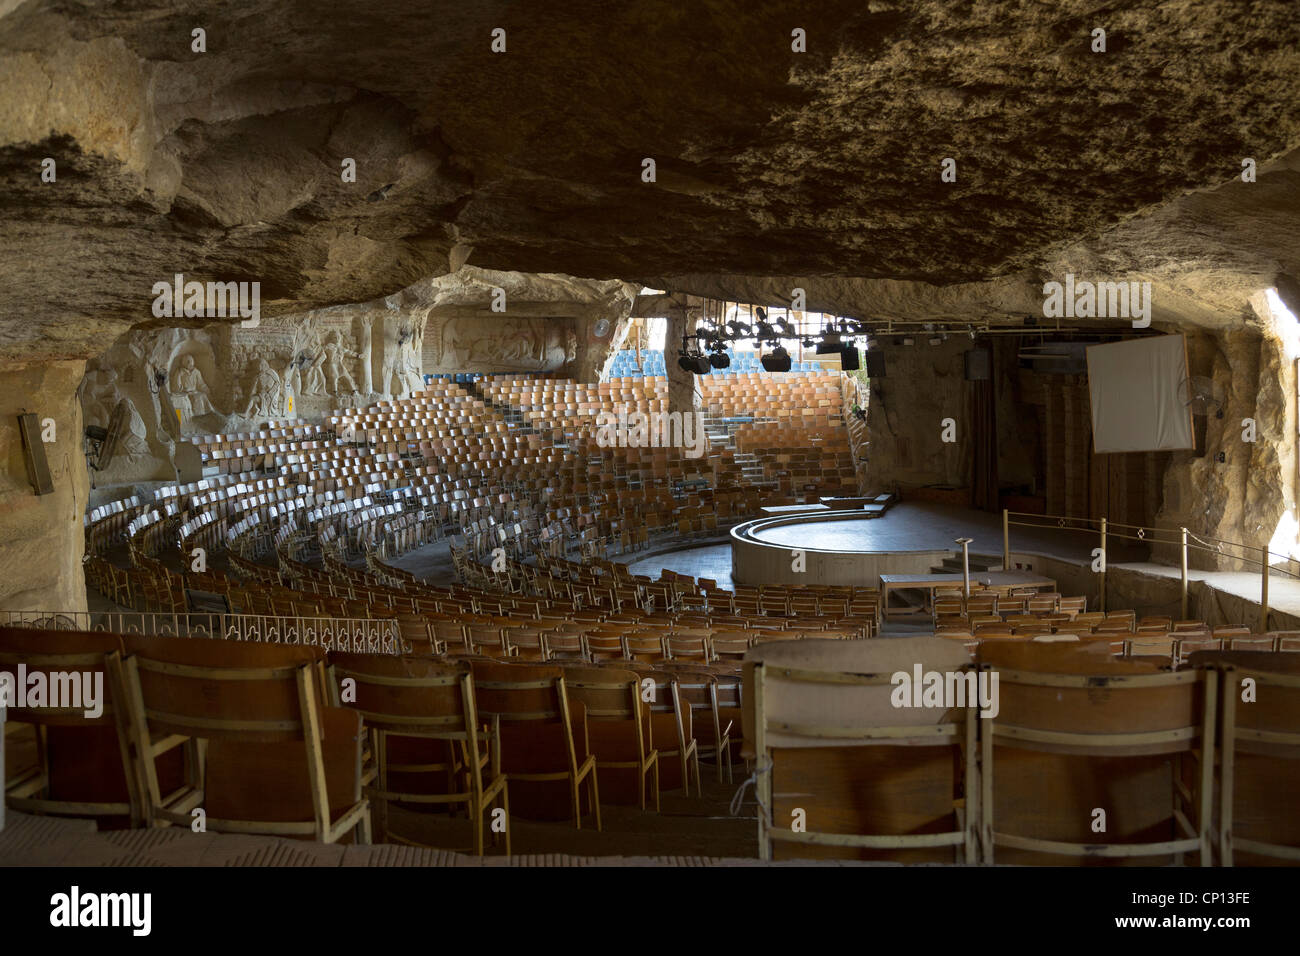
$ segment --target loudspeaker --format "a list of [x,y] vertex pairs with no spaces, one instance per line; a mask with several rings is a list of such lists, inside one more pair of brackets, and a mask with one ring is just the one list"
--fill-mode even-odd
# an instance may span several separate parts
[[844,371],[857,371],[860,367],[860,352],[856,347],[848,346],[844,346],[841,351],[841,369]]
[[33,412],[18,415],[18,421],[29,480],[38,496],[52,493],[53,489],[51,472],[49,468],[41,435],[40,423]]
[[865,353],[867,374],[869,378],[882,378],[886,377],[886,365],[884,352],[877,349],[867,349]]
[[965,363],[965,379],[969,381],[987,381],[991,379],[991,349],[971,349],[964,353]]

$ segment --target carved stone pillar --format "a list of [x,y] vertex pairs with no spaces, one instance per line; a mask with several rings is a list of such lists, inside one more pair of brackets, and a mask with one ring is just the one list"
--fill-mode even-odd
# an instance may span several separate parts
[[673,309],[668,313],[664,347],[664,358],[668,384],[668,412],[695,412],[699,405],[699,392],[696,382],[697,376],[680,368],[678,361],[684,331],[693,331],[697,315],[690,309]]
[[368,395],[374,392],[373,381],[372,340],[372,326],[375,316],[367,314],[360,317],[359,321],[360,327],[358,338],[362,379],[359,390],[364,394]]

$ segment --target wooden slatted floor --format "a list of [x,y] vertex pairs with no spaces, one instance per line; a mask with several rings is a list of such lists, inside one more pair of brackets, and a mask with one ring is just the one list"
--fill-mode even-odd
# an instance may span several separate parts
[[[251,867],[263,866],[332,867],[558,867],[583,866],[653,867],[676,866],[715,867],[806,865],[810,863],[763,863],[756,859],[676,855],[654,856],[587,856],[553,853],[477,857],[453,852],[396,845],[354,846],[327,845],[265,837],[196,833],[176,828],[98,832],[93,822],[34,816],[8,811],[4,830],[0,832],[0,866],[125,866],[136,867],[195,866]],[[848,862],[820,861],[814,865],[879,865]]]

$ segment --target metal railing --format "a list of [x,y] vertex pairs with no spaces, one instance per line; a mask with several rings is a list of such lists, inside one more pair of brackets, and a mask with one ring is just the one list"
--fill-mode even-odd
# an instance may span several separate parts
[[203,612],[71,611],[2,611],[0,615],[0,625],[43,629],[89,631],[150,636],[241,641],[259,643],[319,646],[327,650],[396,655],[411,650],[403,646],[397,621],[393,619],[367,618],[311,617]]
[[1097,533],[1101,559],[1099,575],[1099,610],[1106,610],[1106,559],[1108,538],[1117,538],[1152,545],[1178,546],[1180,555],[1181,613],[1185,620],[1188,615],[1189,593],[1188,562],[1189,552],[1196,551],[1241,562],[1260,571],[1260,632],[1268,632],[1269,580],[1273,573],[1300,580],[1300,562],[1291,556],[1270,551],[1267,545],[1253,546],[1195,533],[1184,527],[1175,529],[1133,525],[1109,521],[1106,517],[1090,518],[1013,512],[1003,509],[1003,554],[1004,568],[1010,565],[1010,526],[1092,533]]

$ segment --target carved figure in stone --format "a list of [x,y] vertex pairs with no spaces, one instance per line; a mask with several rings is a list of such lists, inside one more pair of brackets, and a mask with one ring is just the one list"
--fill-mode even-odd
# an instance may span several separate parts
[[305,360],[304,365],[307,377],[304,388],[304,394],[315,395],[325,395],[327,388],[326,378],[324,368],[327,358],[326,350],[322,349],[314,354],[305,354]]
[[186,354],[181,361],[181,367],[174,373],[173,390],[176,395],[185,398],[189,403],[191,415],[202,415],[216,411],[210,400],[207,386],[192,354]]
[[359,353],[344,346],[340,340],[340,334],[336,331],[330,337],[322,353],[325,358],[325,369],[328,379],[330,394],[340,394],[341,384],[346,380],[349,392],[357,392],[357,386],[347,367],[347,359],[360,357]]
[[[286,394],[302,395],[301,382],[301,374],[302,356],[290,350],[284,366],[284,370],[281,376],[282,384]],[[277,358],[283,353],[277,352]]]
[[147,428],[134,403],[129,397],[123,395],[117,383],[117,371],[110,366],[100,370],[98,383],[93,386],[84,414],[87,421],[105,427],[109,424],[113,412],[120,400],[125,400],[127,405],[127,427],[119,438],[117,454],[132,460],[147,457],[150,453]]
[[404,349],[401,358],[401,375],[403,387],[403,394],[409,395],[419,391],[424,387],[423,376],[420,369],[420,364],[417,352],[412,346]]
[[565,335],[565,359],[566,363],[571,363],[576,359],[577,347],[578,344],[576,331],[571,324],[566,328]]
[[249,402],[245,412],[245,417],[269,417],[279,415],[281,408],[281,391],[282,385],[280,377],[269,365],[265,358],[260,358],[257,376],[254,381]]

